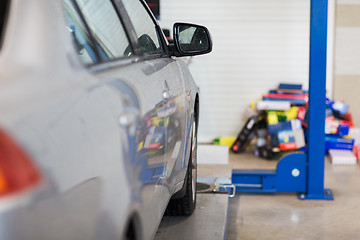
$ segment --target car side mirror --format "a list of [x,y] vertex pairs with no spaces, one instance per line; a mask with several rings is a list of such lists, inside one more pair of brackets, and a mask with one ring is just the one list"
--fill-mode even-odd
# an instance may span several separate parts
[[207,28],[203,26],[193,24],[185,23],[175,23],[173,29],[173,33],[175,46],[172,46],[173,50],[173,55],[178,56],[191,56],[204,54],[208,53],[212,51],[212,42],[210,34]]

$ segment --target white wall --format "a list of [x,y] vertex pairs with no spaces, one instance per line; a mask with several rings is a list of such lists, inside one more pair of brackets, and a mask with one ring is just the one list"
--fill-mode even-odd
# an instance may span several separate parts
[[334,98],[334,86],[333,88],[334,80],[334,59],[335,37],[335,12],[336,0],[328,0],[328,25],[327,32],[328,30],[327,51],[327,73],[326,71],[327,77],[326,84],[327,94],[329,97]]
[[358,107],[360,100],[359,90],[360,82],[360,13],[360,0],[337,0],[336,9],[335,33],[334,68],[335,66],[334,75],[334,96],[338,101],[343,101],[349,105],[349,111],[352,115],[354,123],[356,127],[360,127],[360,112]]
[[259,98],[270,89],[276,87],[280,82],[295,83],[302,83],[306,90],[308,86],[309,33],[310,7],[310,0],[228,0],[224,1],[212,0],[161,0],[161,26],[172,29],[173,23],[179,21],[202,24],[208,27],[212,35],[214,44],[213,52],[207,55],[194,57],[191,62],[190,68],[195,79],[200,88],[200,100],[201,104],[199,134],[199,141],[208,141],[217,136],[237,135],[244,122],[244,110],[251,102]]

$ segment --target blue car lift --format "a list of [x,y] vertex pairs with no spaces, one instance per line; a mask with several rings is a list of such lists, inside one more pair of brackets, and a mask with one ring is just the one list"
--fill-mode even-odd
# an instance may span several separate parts
[[327,30],[327,12],[328,0],[311,0],[310,35],[310,53],[309,76],[309,112],[308,153],[291,153],[282,158],[278,164],[276,170],[233,170],[232,177],[232,183],[236,188],[236,192],[257,192],[261,193],[286,192],[297,192],[300,200],[333,200],[332,190],[328,189],[324,189],[324,170],[325,142],[324,123],[325,125],[326,73]]

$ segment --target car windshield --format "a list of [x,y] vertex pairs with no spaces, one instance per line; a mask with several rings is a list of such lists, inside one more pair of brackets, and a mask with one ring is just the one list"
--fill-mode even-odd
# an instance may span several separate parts
[[0,3],[0,49],[1,49],[3,38],[4,40],[5,28],[8,12],[9,4],[10,4],[10,0],[1,0]]

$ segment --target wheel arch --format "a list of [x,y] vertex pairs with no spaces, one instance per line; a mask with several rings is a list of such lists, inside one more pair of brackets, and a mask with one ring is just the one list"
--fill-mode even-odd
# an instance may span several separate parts
[[196,93],[194,105],[194,110],[196,125],[196,129],[197,127],[196,132],[197,132],[199,120],[199,113],[200,109],[199,100],[199,95],[200,94]]
[[[199,103],[199,95],[200,94],[196,93],[195,100],[194,99],[193,113],[195,117],[196,125],[196,135],[198,131],[199,113],[200,108]],[[171,200],[178,199],[184,197],[186,190],[187,175],[183,181],[183,183],[182,188],[178,191],[172,194]],[[191,160],[188,156],[188,162],[187,167],[189,163],[190,165],[190,160]],[[190,147],[191,149],[191,146]]]
[[142,240],[143,238],[143,234],[142,230],[140,217],[138,213],[134,212],[129,216],[126,226],[125,231],[125,239],[130,240]]

